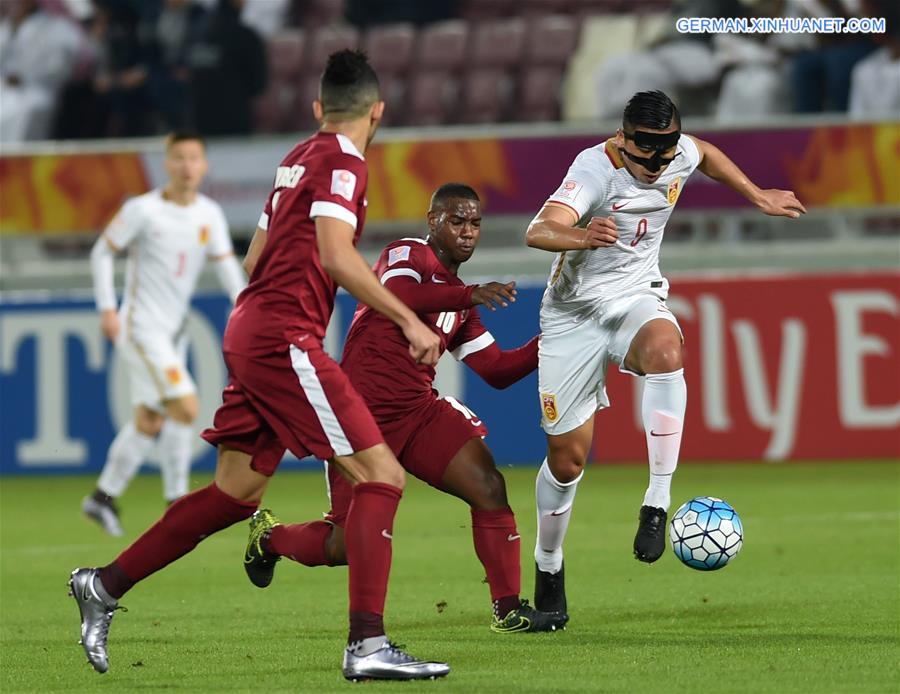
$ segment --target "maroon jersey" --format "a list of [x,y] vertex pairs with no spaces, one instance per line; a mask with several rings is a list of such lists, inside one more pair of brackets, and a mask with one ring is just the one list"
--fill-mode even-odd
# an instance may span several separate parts
[[367,166],[362,155],[346,136],[330,133],[318,133],[299,144],[288,154],[277,169],[274,185],[258,225],[267,231],[267,241],[246,289],[240,294],[225,331],[223,351],[254,356],[287,349],[289,343],[303,342],[306,349],[311,347],[309,338],[320,344],[332,313],[337,285],[322,267],[318,253],[314,218],[320,216],[333,217],[347,222],[355,228],[354,244],[363,230],[366,202]]
[[[376,419],[390,419],[426,405],[435,399],[435,392],[432,388],[435,372],[433,367],[415,362],[409,352],[409,343],[398,326],[366,305],[360,304],[357,308],[347,336],[341,365],[356,389],[363,397]],[[393,278],[411,278],[421,284],[432,283],[464,287],[464,283],[442,265],[425,240],[413,238],[393,242],[384,249],[373,269],[383,284],[389,288]],[[440,337],[441,354],[448,350],[460,361],[494,343],[494,338],[483,325],[476,309],[419,314],[420,318]]]

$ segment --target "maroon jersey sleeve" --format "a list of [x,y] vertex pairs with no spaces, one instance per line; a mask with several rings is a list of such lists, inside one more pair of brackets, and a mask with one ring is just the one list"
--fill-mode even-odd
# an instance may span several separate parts
[[355,231],[359,224],[357,211],[365,194],[367,173],[364,161],[350,154],[341,152],[332,154],[325,159],[315,172],[310,172],[311,179],[307,182],[310,188],[311,200],[309,215],[311,219],[321,216],[333,217],[347,222]]
[[435,280],[436,273],[443,274],[443,269],[436,263],[433,255],[426,245],[415,239],[394,242],[384,250],[376,266],[376,271],[382,283],[415,312],[420,313],[463,310],[472,306],[471,297],[474,286],[463,286],[452,285],[441,279]]
[[538,356],[539,336],[535,336],[528,342],[519,348],[508,350],[500,350],[496,343],[492,343],[485,348],[469,354],[465,359],[465,363],[490,385],[495,388],[503,389],[523,378],[538,368]]
[[465,320],[453,337],[447,348],[454,358],[462,362],[470,355],[480,351],[495,343],[494,338],[482,323],[477,309],[468,310]]

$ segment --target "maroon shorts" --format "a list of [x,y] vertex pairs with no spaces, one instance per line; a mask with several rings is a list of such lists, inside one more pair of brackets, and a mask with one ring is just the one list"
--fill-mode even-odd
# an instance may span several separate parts
[[364,402],[337,363],[318,346],[306,350],[290,344],[289,350],[260,357],[250,357],[229,353],[224,354],[229,373],[229,383],[223,393],[223,402],[215,415],[213,426],[200,435],[212,445],[223,444],[252,455],[252,469],[267,476],[274,474],[286,448],[299,458],[313,455],[324,460],[366,449],[383,442],[379,429]]
[[[376,419],[387,444],[405,469],[416,477],[434,487],[441,489],[441,481],[446,468],[457,453],[471,438],[487,436],[487,428],[473,412],[453,398],[437,398],[425,407],[397,419],[380,418]],[[336,525],[343,526],[349,507],[353,488],[334,465],[327,465],[327,474],[331,510],[326,516],[326,520]]]

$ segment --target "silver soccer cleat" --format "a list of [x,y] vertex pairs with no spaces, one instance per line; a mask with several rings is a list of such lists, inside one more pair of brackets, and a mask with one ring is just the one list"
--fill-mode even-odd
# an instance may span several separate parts
[[99,502],[91,496],[86,496],[82,502],[82,512],[88,517],[95,521],[110,535],[117,537],[125,535],[116,509],[112,504]]
[[97,568],[81,568],[72,572],[69,584],[69,595],[73,597],[78,605],[81,617],[81,639],[79,643],[83,646],[89,662],[98,673],[105,673],[108,669],[107,639],[110,624],[116,610],[121,609],[117,603],[109,605],[99,597],[94,589],[94,580],[98,573]]
[[381,648],[365,656],[358,656],[345,649],[342,669],[344,677],[349,680],[357,681],[373,679],[390,680],[403,680],[434,679],[445,676],[450,672],[450,666],[445,663],[419,660],[404,651],[398,646],[386,640]]

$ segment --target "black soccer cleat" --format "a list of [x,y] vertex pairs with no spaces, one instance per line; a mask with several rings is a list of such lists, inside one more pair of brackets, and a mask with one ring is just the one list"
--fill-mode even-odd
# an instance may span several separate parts
[[536,609],[542,612],[549,613],[558,612],[566,615],[568,621],[564,574],[564,563],[557,573],[542,572],[536,564],[534,601]]
[[265,588],[269,586],[273,578],[276,563],[280,560],[280,556],[270,553],[263,548],[263,543],[271,529],[281,524],[269,509],[260,509],[251,516],[249,537],[244,557],[244,567],[248,577],[255,586]]
[[666,511],[660,508],[645,505],[641,507],[639,515],[639,525],[634,542],[634,555],[636,559],[648,563],[653,563],[661,557],[665,549],[665,537],[667,517]]
[[510,611],[502,620],[495,614],[492,621],[491,630],[496,633],[535,632],[551,632],[564,629],[569,618],[566,613],[556,612],[542,612],[530,606],[527,600],[521,600],[520,606]]

